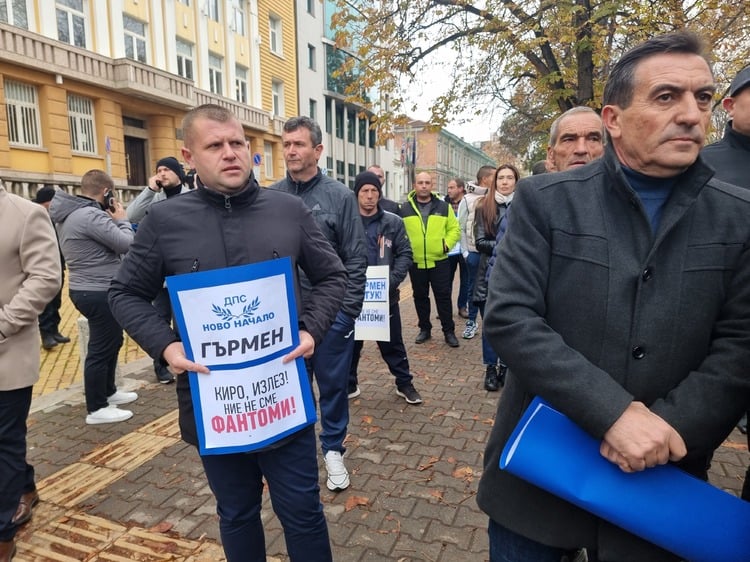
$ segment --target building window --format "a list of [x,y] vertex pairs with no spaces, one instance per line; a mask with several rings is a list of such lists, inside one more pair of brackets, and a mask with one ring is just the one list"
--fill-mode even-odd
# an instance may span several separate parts
[[349,165],[348,163],[348,174],[351,182],[352,182],[357,174],[356,168],[356,164],[354,164],[350,163]]
[[[28,29],[28,17],[26,4],[26,0],[0,0],[0,21],[18,27],[25,29]],[[9,3],[10,5],[10,12],[9,9]]]
[[230,26],[237,35],[244,36],[246,35],[245,20],[245,9],[243,0],[234,0],[232,8],[232,17]]
[[313,16],[315,15],[315,2],[318,0],[307,0],[306,4],[307,8],[307,13]]
[[275,16],[269,16],[269,43],[271,52],[280,56],[283,56],[282,43],[282,20]]
[[35,147],[41,147],[41,131],[36,87],[29,85],[9,80],[5,80],[6,111],[8,123],[9,143],[17,145]]
[[345,163],[341,160],[336,160],[336,170],[337,180],[342,183],[345,183],[346,180],[345,175]]
[[78,95],[68,94],[68,111],[71,146],[72,151],[92,154],[96,154],[96,145],[93,104],[90,99]]
[[327,175],[333,176],[333,158],[329,156],[326,159]]
[[[332,133],[333,124],[332,111],[330,103],[326,99],[325,108],[325,127],[326,133]],[[327,167],[332,170],[332,165]]]
[[356,112],[350,109],[347,113],[347,141],[350,143],[356,143]]
[[207,0],[208,18],[216,22],[219,22],[219,0]]
[[248,70],[245,68],[240,66],[236,66],[235,71],[235,100],[241,103],[247,104],[248,94]]
[[189,7],[190,5],[190,0],[178,0],[178,3],[182,4]]
[[309,99],[309,117],[315,121],[317,122],[317,101],[314,99]]
[[178,75],[190,80],[194,80],[193,63],[193,46],[179,39],[176,40],[177,64]]
[[213,54],[209,53],[209,86],[212,93],[219,95],[223,95],[223,59],[220,57]]
[[360,146],[366,146],[366,139],[369,126],[369,121],[366,119],[360,119],[359,122],[359,132],[358,141]]
[[308,69],[315,71],[316,69],[316,49],[314,45],[308,44]]
[[273,112],[274,116],[284,116],[284,87],[283,83],[275,80],[272,83],[272,100]]
[[272,179],[274,176],[273,153],[273,144],[269,142],[264,142],[264,174],[266,179]]
[[337,105],[335,113],[335,133],[337,138],[344,139],[344,111],[342,107],[338,106]]
[[126,57],[130,59],[145,63],[147,62],[146,57],[146,28],[145,24],[127,15],[123,15],[124,37]]
[[85,31],[85,18],[83,0],[56,0],[56,15],[58,36],[58,40],[76,46],[86,48]]

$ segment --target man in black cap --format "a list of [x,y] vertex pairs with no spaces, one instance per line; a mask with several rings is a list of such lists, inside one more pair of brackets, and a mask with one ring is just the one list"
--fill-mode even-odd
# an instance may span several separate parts
[[[191,191],[192,187],[186,184],[186,175],[183,167],[175,157],[169,156],[159,160],[156,165],[156,172],[148,181],[148,185],[137,198],[130,203],[127,208],[127,218],[133,223],[138,223],[142,220],[151,204],[164,200],[184,192]],[[166,288],[152,303],[162,317],[171,322],[171,308]],[[174,383],[174,377],[160,360],[154,360],[154,371],[158,382],[164,384]]]
[[131,223],[136,223],[140,222],[151,204],[190,190],[192,188],[186,184],[186,175],[183,167],[175,157],[169,156],[159,160],[156,165],[156,172],[148,181],[148,185],[137,198],[130,203],[127,208],[127,216]]
[[[421,396],[414,387],[402,335],[398,287],[407,275],[413,261],[413,254],[402,219],[398,216],[381,208],[382,189],[379,177],[374,172],[364,171],[355,177],[355,192],[365,232],[368,265],[387,265],[389,269],[389,307],[390,341],[377,341],[378,348],[390,371],[396,379],[396,394],[405,399],[408,404],[418,404],[422,402]],[[353,356],[350,369],[348,392],[349,399],[360,395],[357,371],[359,361],[364,342],[360,340],[355,340]]]
[[746,188],[750,187],[750,65],[740,71],[731,83],[728,96],[723,99],[722,106],[731,119],[726,124],[723,139],[704,148],[701,154],[703,158],[716,172],[715,176],[719,179]]
[[[64,283],[64,275],[65,263],[60,250],[61,270],[61,288],[50,302],[46,306],[38,318],[38,323],[42,341],[42,346],[45,350],[49,350],[61,343],[70,343],[70,338],[60,333],[59,326],[61,319],[59,312],[61,306],[62,286]],[[55,195],[55,188],[51,186],[40,187],[32,201],[43,206],[48,212],[50,203]]]
[[[728,96],[723,99],[722,105],[730,118],[726,125],[723,139],[704,148],[701,154],[704,160],[715,169],[715,178],[746,188],[750,188],[750,66],[746,66],[736,76],[730,86]],[[750,467],[747,471],[741,497],[750,502]],[[739,430],[747,434],[747,413],[738,425]],[[750,446],[750,435],[747,442]]]

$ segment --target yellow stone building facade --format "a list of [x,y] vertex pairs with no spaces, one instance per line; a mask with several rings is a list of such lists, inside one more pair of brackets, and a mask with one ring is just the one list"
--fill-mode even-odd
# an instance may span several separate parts
[[126,201],[140,191],[160,158],[171,154],[181,159],[181,118],[189,108],[205,103],[217,103],[231,109],[243,124],[252,152],[260,156],[261,164],[254,169],[261,184],[266,186],[284,175],[280,136],[284,120],[297,114],[294,0],[27,0],[13,1],[0,8],[0,129],[0,176],[8,190],[29,198],[42,184],[55,185],[74,193],[82,175],[91,168],[103,169],[111,174]]

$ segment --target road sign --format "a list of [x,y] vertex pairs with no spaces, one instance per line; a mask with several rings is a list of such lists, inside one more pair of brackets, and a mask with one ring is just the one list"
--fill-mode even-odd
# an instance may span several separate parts
[[262,161],[262,155],[259,153],[254,153],[253,158],[253,162],[254,166],[260,166]]

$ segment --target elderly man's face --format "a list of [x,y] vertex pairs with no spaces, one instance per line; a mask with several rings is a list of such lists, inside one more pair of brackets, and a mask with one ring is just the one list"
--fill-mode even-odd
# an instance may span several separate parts
[[604,150],[603,137],[603,125],[600,117],[593,113],[584,112],[580,113],[573,113],[562,118],[558,124],[558,135],[554,145],[548,147],[546,166],[548,172],[564,171],[570,168],[584,165],[602,155]]
[[743,89],[734,96],[723,99],[723,106],[732,120],[732,128],[739,133],[750,137],[750,86]]
[[634,170],[652,177],[672,177],[681,173],[695,161],[703,144],[711,113],[712,98],[715,90],[713,78],[706,61],[698,55],[684,53],[657,54],[641,61],[635,69],[634,78],[635,84],[632,102],[626,109],[612,104],[605,106],[602,111],[603,119],[612,139],[614,149],[621,163]]

